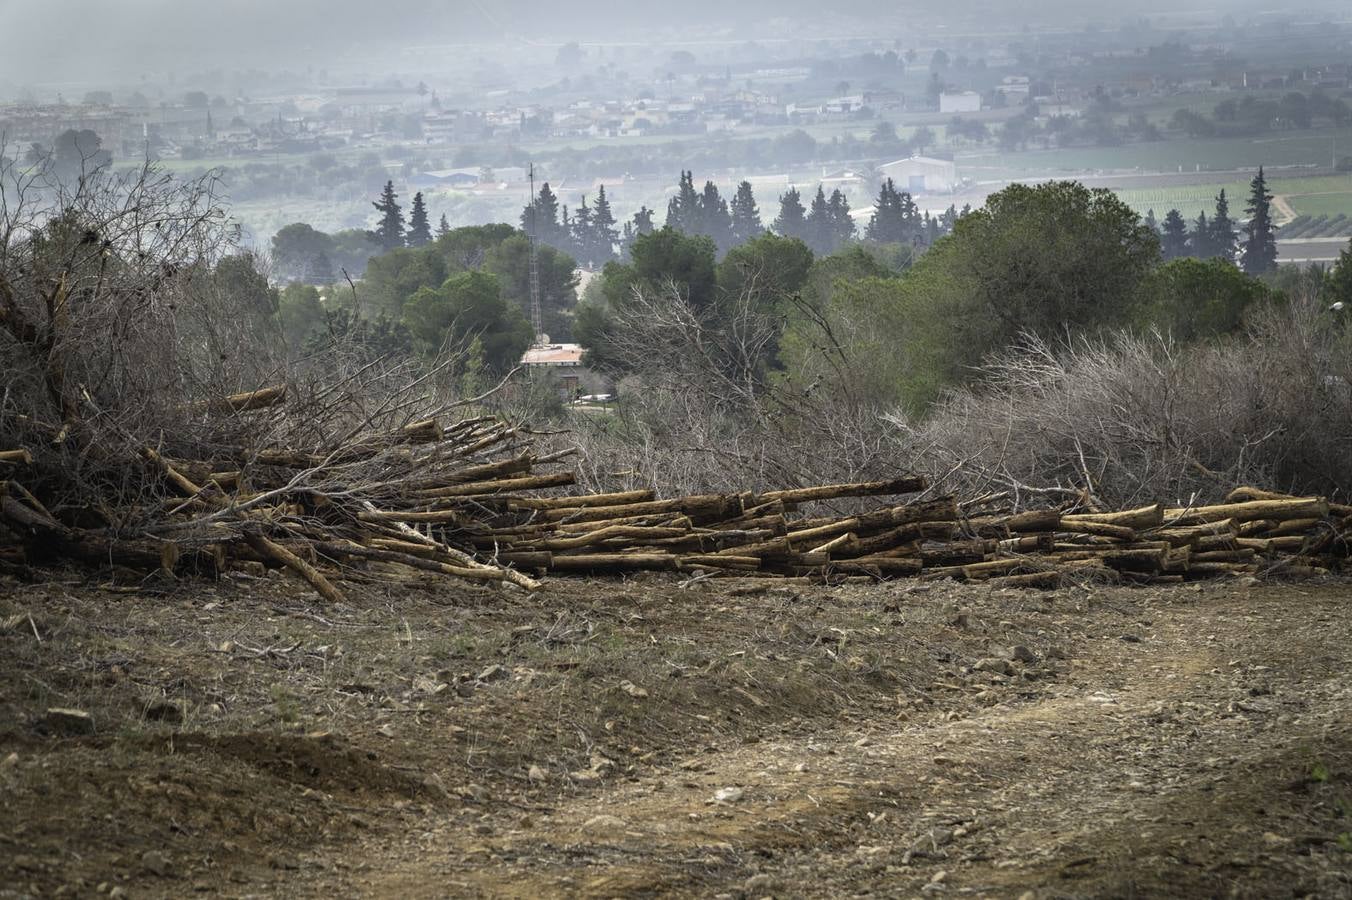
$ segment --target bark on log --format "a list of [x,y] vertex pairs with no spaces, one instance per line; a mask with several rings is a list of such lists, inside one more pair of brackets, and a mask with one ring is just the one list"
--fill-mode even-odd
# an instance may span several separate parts
[[1285,500],[1296,499],[1293,495],[1265,490],[1250,486],[1242,486],[1236,488],[1228,493],[1225,499],[1226,503],[1231,504],[1257,500]]
[[1191,557],[1190,565],[1195,565],[1202,562],[1248,562],[1253,560],[1257,552],[1251,548],[1238,548],[1231,550],[1221,550],[1194,552]]
[[1163,571],[1169,550],[1162,549],[1117,550],[1096,550],[1059,552],[1054,555],[1059,561],[1096,560],[1111,568],[1135,571]]
[[[493,494],[505,492],[573,485],[576,481],[576,475],[571,472],[523,476],[522,477],[463,483],[455,485],[418,491],[415,495],[418,500],[423,500]],[[523,500],[514,498],[514,502],[522,504]]]
[[251,391],[246,391],[209,401],[199,409],[215,414],[231,414],[270,408],[280,405],[285,402],[287,390],[285,385],[275,385]]
[[760,568],[761,560],[753,556],[722,556],[706,554],[691,554],[678,557],[678,565],[683,568],[716,568],[742,571]]
[[1264,536],[1271,537],[1279,537],[1306,534],[1316,529],[1324,519],[1318,518],[1304,518],[1300,519],[1289,519],[1281,522],[1275,527],[1268,530]]
[[1032,533],[1058,530],[1062,518],[1060,512],[1054,509],[1041,509],[1005,516],[983,516],[966,519],[961,523],[964,529],[980,536],[999,537],[1007,537],[1013,534]]
[[574,523],[666,513],[680,513],[690,516],[692,520],[707,519],[719,520],[741,512],[740,505],[733,511],[736,500],[723,495],[702,495],[683,498],[587,508],[566,508],[541,510],[541,520]]
[[344,595],[317,570],[298,556],[260,533],[251,532],[245,534],[245,541],[259,553],[269,557],[280,565],[291,569],[298,574],[313,587],[323,597],[331,603],[340,603],[345,601]]
[[1136,540],[1136,530],[1130,527],[1100,522],[1076,520],[1069,517],[1063,517],[1057,530],[1065,532],[1091,535],[1110,538],[1116,541],[1131,542]]
[[482,567],[466,567],[426,558],[420,555],[370,547],[357,544],[336,542],[319,542],[313,545],[317,552],[331,558],[354,557],[392,563],[410,568],[474,580],[492,582],[503,582],[508,580],[504,571],[495,571]]
[[609,554],[590,554],[570,556],[555,556],[551,567],[554,571],[577,572],[581,571],[604,572],[612,572],[643,570],[669,570],[677,568],[678,557],[673,554],[611,553]]
[[571,496],[552,498],[523,498],[512,501],[511,507],[515,509],[534,510],[578,509],[648,502],[654,499],[654,492],[649,489],[632,491],[590,495]]
[[786,503],[795,503],[852,497],[876,496],[914,493],[925,489],[926,483],[924,478],[917,476],[907,476],[884,481],[837,484],[765,492],[757,496],[755,503],[779,501]]
[[849,573],[861,573],[891,575],[916,575],[922,571],[923,565],[921,559],[900,557],[866,556],[847,560],[832,561],[828,567],[837,571]]
[[[1163,505],[1159,503],[1127,511],[1061,516],[1061,522],[1065,525],[1096,523],[1121,526],[1139,530],[1157,527],[1163,524],[1166,517]],[[1176,524],[1187,524],[1180,522]]]
[[1329,510],[1327,499],[1318,497],[1270,500],[1259,500],[1213,506],[1169,509],[1165,511],[1166,518],[1173,524],[1194,524],[1228,518],[1243,522],[1259,519],[1272,519],[1281,521],[1306,518],[1322,519],[1328,516]]
[[1031,573],[991,578],[988,583],[991,587],[1012,588],[1031,588],[1054,589],[1061,585],[1063,578],[1062,573],[1055,570]]
[[574,536],[548,538],[520,546],[555,552],[569,550],[597,545],[605,541],[620,538],[631,540],[634,545],[643,545],[652,539],[686,536],[690,533],[684,529],[618,525],[604,528]]
[[979,580],[995,575],[1004,575],[1030,565],[1027,560],[1015,558],[1011,559],[1000,559],[966,565],[925,568],[921,574],[926,579],[954,578],[962,580]]

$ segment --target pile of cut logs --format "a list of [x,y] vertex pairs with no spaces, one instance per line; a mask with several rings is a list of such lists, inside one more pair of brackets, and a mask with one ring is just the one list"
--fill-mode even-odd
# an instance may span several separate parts
[[[1342,569],[1352,540],[1352,507],[1241,487],[1221,505],[1174,508],[1159,504],[1114,513],[1050,508],[1013,512],[961,505],[952,498],[924,498],[902,503],[860,500],[918,494],[927,487],[921,478],[661,499],[648,490],[593,494],[558,494],[576,483],[575,473],[552,466],[570,453],[536,456],[524,435],[500,420],[484,416],[445,426],[432,420],[307,451],[275,447],[215,448],[209,456],[188,457],[172,446],[142,447],[124,463],[156,488],[151,502],[60,505],[52,474],[35,465],[36,448],[0,449],[0,571],[74,562],[140,578],[157,573],[180,575],[287,568],[332,602],[344,597],[336,582],[373,582],[418,572],[536,589],[540,576],[668,571],[699,577],[732,576],[827,580],[911,577],[1047,587],[1084,576],[1157,583],[1241,573],[1310,576]],[[270,389],[227,398],[202,414],[243,414],[280,405],[286,392]],[[806,515],[803,507],[830,508],[843,500],[860,513]]]
[[479,555],[540,573],[596,573],[661,570],[744,576],[877,579],[904,576],[989,581],[1004,585],[1055,586],[1067,576],[1101,575],[1117,580],[1166,583],[1226,574],[1280,573],[1308,576],[1326,574],[1341,566],[1352,540],[1352,507],[1246,489],[1235,490],[1223,505],[1171,508],[1161,504],[1117,512],[1074,512],[1051,508],[1001,514],[967,514],[953,498],[919,500],[849,515],[797,516],[799,506],[810,502],[907,494],[923,490],[923,479],[909,477],[889,481],[830,485],[767,492],[657,499],[649,491],[550,498],[513,496],[500,499],[496,515],[467,526],[463,536]]

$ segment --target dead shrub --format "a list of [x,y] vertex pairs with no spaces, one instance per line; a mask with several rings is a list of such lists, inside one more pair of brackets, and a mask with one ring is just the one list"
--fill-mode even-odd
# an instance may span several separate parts
[[1352,340],[1348,330],[1310,295],[1259,311],[1243,334],[1213,343],[1185,347],[1162,335],[1118,335],[1106,340],[1081,340],[1059,348],[1030,338],[986,366],[977,386],[948,394],[926,420],[890,417],[912,447],[927,453],[929,474],[942,479],[944,487],[970,497],[994,491],[1030,498],[1047,493],[1073,495],[1086,489],[1106,505],[1123,506],[1163,499],[1212,501],[1239,484],[1254,484],[1295,493],[1346,496],[1352,484]]

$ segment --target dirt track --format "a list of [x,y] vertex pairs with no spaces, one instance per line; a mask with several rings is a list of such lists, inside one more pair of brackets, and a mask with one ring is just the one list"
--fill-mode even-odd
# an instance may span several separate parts
[[[0,636],[19,668],[0,704],[20,724],[0,740],[0,756],[19,754],[0,774],[11,804],[0,816],[0,840],[17,851],[0,881],[20,893],[123,888],[129,896],[176,896],[191,890],[235,896],[853,896],[1352,896],[1352,622],[1349,586],[1216,585],[1172,590],[1076,589],[1043,594],[932,586],[771,589],[650,584],[560,584],[538,599],[473,590],[451,600],[432,592],[372,599],[367,609],[310,611],[297,595],[224,589],[220,596],[118,598],[16,590],[0,604],[0,619],[35,610],[42,646],[17,627]],[[97,641],[118,641],[129,676],[76,697],[105,721],[128,708],[127,680],[142,704],[115,735],[62,739],[42,734],[43,691],[73,690],[59,651],[64,632],[86,654]],[[183,706],[203,711],[176,726],[149,715],[145,682],[175,683]],[[199,623],[188,633],[160,634],[143,621],[166,623],[173,615]],[[296,664],[306,645],[330,654],[328,665]],[[74,624],[109,602],[118,610],[83,630]]]

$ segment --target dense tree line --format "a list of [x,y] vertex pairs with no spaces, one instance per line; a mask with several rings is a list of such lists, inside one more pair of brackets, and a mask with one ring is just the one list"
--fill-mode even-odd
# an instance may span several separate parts
[[1352,121],[1352,107],[1343,99],[1316,89],[1308,94],[1293,90],[1280,97],[1268,98],[1246,95],[1238,99],[1228,98],[1216,104],[1210,116],[1195,110],[1183,108],[1176,111],[1170,122],[1171,127],[1195,138],[1249,136],[1273,131],[1307,129],[1321,123],[1342,127]]
[[1218,195],[1213,216],[1209,218],[1202,211],[1190,227],[1177,209],[1170,209],[1162,223],[1156,223],[1153,210],[1148,212],[1145,223],[1159,234],[1164,259],[1169,260],[1187,257],[1202,260],[1217,259],[1240,264],[1248,275],[1259,275],[1272,271],[1277,263],[1275,228],[1271,215],[1272,194],[1268,190],[1264,173],[1261,167],[1250,185],[1249,205],[1244,209],[1249,219],[1244,223],[1242,240],[1240,226],[1231,215],[1229,201],[1223,188]]
[[[720,257],[768,232],[800,240],[817,255],[827,255],[861,238],[847,196],[837,188],[828,195],[822,185],[806,207],[799,189],[792,187],[779,197],[778,214],[766,228],[750,181],[740,181],[731,200],[726,200],[712,180],[697,188],[692,170],[683,170],[666,212],[664,226],[685,235],[708,237]],[[589,268],[597,268],[612,260],[628,258],[636,238],[653,232],[655,212],[644,207],[618,229],[603,185],[590,207],[585,196],[571,213],[546,182],[521,214],[521,230],[544,244],[568,253]],[[862,238],[874,242],[926,246],[950,230],[958,214],[954,208],[937,217],[921,212],[910,194],[897,189],[889,178],[882,186]]]
[[[929,216],[890,180],[883,183],[860,236],[844,194],[818,189],[808,204],[795,188],[781,194],[777,216],[766,227],[749,183],[741,184],[729,203],[709,181],[700,190],[691,171],[683,171],[661,228],[647,209],[617,228],[603,192],[569,212],[546,184],[522,215],[522,229],[506,225],[440,230],[427,243],[415,243],[405,228],[401,246],[373,255],[363,279],[341,301],[299,283],[285,288],[275,302],[284,330],[297,346],[324,334],[358,330],[363,340],[392,351],[426,356],[447,345],[473,345],[487,368],[505,371],[529,344],[531,230],[535,231],[547,333],[583,343],[591,365],[617,378],[649,363],[634,335],[659,341],[663,310],[682,310],[682,327],[700,329],[709,364],[724,375],[766,384],[840,380],[835,389],[919,410],[949,387],[970,380],[981,361],[1031,334],[1050,341],[1123,329],[1162,329],[1184,341],[1201,341],[1238,330],[1252,310],[1272,302],[1280,286],[1253,277],[1273,272],[1276,256],[1265,175],[1260,171],[1253,180],[1243,223],[1234,218],[1226,192],[1217,195],[1215,212],[1188,224],[1175,209],[1161,222],[1139,216],[1111,192],[1070,182],[1012,186],[988,198],[984,207]],[[1352,303],[1351,248],[1317,287],[1335,302]],[[575,260],[559,243],[603,269],[580,302],[576,298]],[[327,246],[334,239],[296,224],[274,248]],[[370,238],[399,236],[387,193],[376,205],[381,217]],[[242,291],[251,281],[233,274]],[[823,351],[836,362],[821,368]]]
[[[1232,219],[1228,196],[1218,196],[1216,215],[1202,218],[1191,233],[1176,211],[1167,218],[1163,235],[1151,217],[1145,221],[1111,192],[1070,182],[1013,186],[989,197],[983,209],[945,214],[952,232],[932,238],[911,197],[884,183],[863,240],[816,251],[805,239],[812,213],[789,191],[770,232],[730,251],[721,261],[713,238],[668,227],[635,240],[629,263],[612,263],[578,309],[577,332],[593,364],[618,376],[646,363],[626,333],[641,315],[676,301],[708,332],[703,345],[736,357],[726,341],[753,312],[771,335],[756,341],[756,365],[741,371],[760,371],[763,379],[801,381],[805,389],[836,378],[841,395],[870,396],[919,411],[949,387],[970,380],[981,362],[1030,334],[1055,343],[1071,336],[1156,328],[1190,343],[1240,330],[1250,313],[1278,296],[1273,287],[1254,277],[1275,266],[1264,178],[1255,176],[1246,224]],[[1352,283],[1351,251],[1328,280],[1330,295]],[[829,215],[830,200],[822,191],[812,204],[821,218]],[[1181,254],[1161,247],[1181,225]],[[824,368],[816,360],[824,351],[836,361]],[[886,251],[926,247],[923,254]]]

